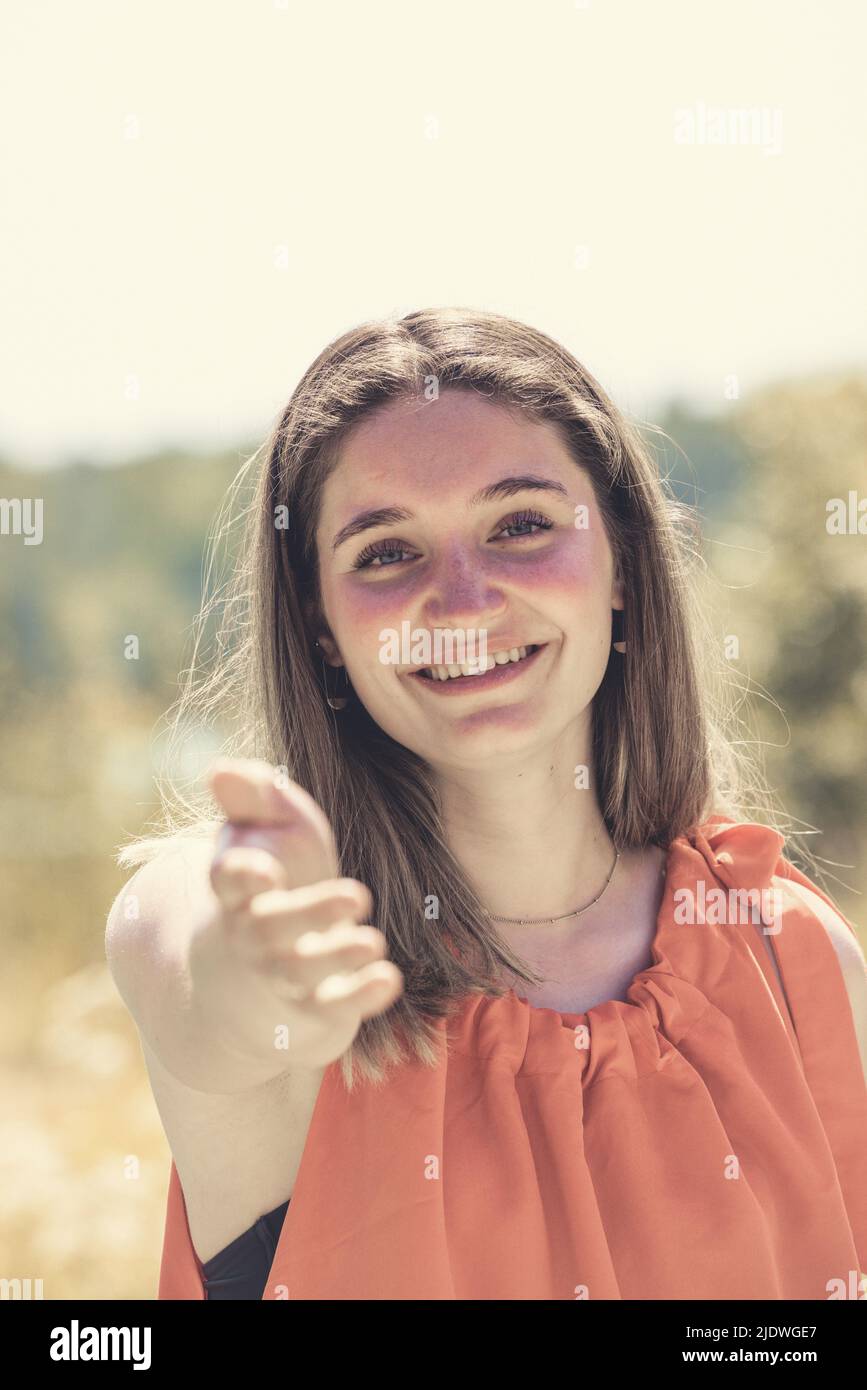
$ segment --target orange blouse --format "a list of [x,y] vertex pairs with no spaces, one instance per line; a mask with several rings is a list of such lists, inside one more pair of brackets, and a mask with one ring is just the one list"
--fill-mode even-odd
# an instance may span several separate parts
[[[347,1094],[336,1061],[324,1073],[296,1181],[264,1294],[264,1299],[792,1299],[857,1298],[867,1259],[867,1095],[850,1005],[838,959],[822,923],[787,885],[792,879],[828,899],[782,856],[783,836],[759,824],[730,824],[716,817],[670,847],[650,967],[635,974],[625,1001],[608,1001],[575,1015],[530,1005],[512,990],[501,998],[474,994],[451,1020],[441,1020],[442,1058],[437,1068],[406,1062],[379,1089],[361,1081]],[[191,1242],[180,1179],[172,1161],[158,1297],[203,1300],[202,1267]],[[792,1015],[741,891],[757,889]]]

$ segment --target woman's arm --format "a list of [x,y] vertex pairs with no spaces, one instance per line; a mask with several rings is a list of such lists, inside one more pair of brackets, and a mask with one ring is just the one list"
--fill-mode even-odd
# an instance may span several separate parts
[[865,1077],[867,1084],[867,962],[856,937],[848,925],[820,896],[804,885],[789,878],[786,886],[801,897],[809,911],[821,921],[836,952],[849,999]]

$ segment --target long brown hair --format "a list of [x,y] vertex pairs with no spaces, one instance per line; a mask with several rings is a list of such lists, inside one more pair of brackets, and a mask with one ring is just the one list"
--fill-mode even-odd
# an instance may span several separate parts
[[[733,736],[734,708],[703,604],[696,600],[703,574],[695,515],[674,497],[638,429],[628,422],[586,369],[548,335],[502,315],[461,308],[419,310],[402,318],[362,323],[330,343],[306,370],[267,441],[240,469],[213,538],[195,650],[173,718],[174,745],[204,728],[217,726],[223,754],[262,758],[284,769],[315,798],[333,825],[342,874],[363,881],[374,893],[373,923],[387,936],[388,952],[405,976],[405,991],[386,1014],[364,1022],[341,1064],[349,1087],[355,1064],[364,1078],[380,1082],[388,1065],[410,1054],[433,1065],[437,1059],[435,1023],[469,992],[501,993],[504,967],[531,985],[541,978],[514,954],[485,913],[445,841],[439,803],[428,764],[379,728],[355,696],[340,714],[327,706],[320,655],[305,614],[319,602],[315,533],[325,483],[354,424],[386,402],[450,389],[474,390],[512,411],[554,423],[576,463],[588,472],[625,590],[625,655],[613,655],[593,703],[594,775],[599,804],[613,842],[620,848],[666,846],[717,811],[736,817],[768,799],[757,767]],[[118,856],[127,867],[153,857],[169,837],[213,829],[219,812],[206,788],[186,794],[174,780],[163,786],[159,834],[135,839]],[[224,543],[228,582],[206,594]],[[207,661],[201,650],[210,632],[214,648]]]

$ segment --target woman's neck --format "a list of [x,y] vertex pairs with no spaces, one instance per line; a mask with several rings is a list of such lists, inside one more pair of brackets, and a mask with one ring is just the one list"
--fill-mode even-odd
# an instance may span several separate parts
[[486,772],[485,777],[452,775],[440,781],[440,795],[446,839],[484,907],[495,917],[556,917],[574,911],[602,891],[614,862],[615,849],[591,787],[576,786],[573,760],[549,759]]

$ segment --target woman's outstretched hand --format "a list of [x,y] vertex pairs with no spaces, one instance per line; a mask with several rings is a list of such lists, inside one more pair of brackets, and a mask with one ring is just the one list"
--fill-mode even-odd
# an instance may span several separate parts
[[227,988],[226,972],[236,972],[239,989],[254,976],[271,1006],[261,1009],[261,1037],[252,1018],[248,1024],[261,1047],[285,1047],[285,1065],[324,1066],[349,1048],[363,1019],[387,1010],[401,992],[404,976],[386,957],[384,933],[367,924],[373,907],[370,891],[356,879],[340,878],[333,833],[324,812],[302,787],[277,773],[268,763],[249,760],[221,760],[211,771],[210,786],[226,817],[209,870],[218,911],[191,951],[192,981],[211,997],[215,970],[221,974],[219,994]]

